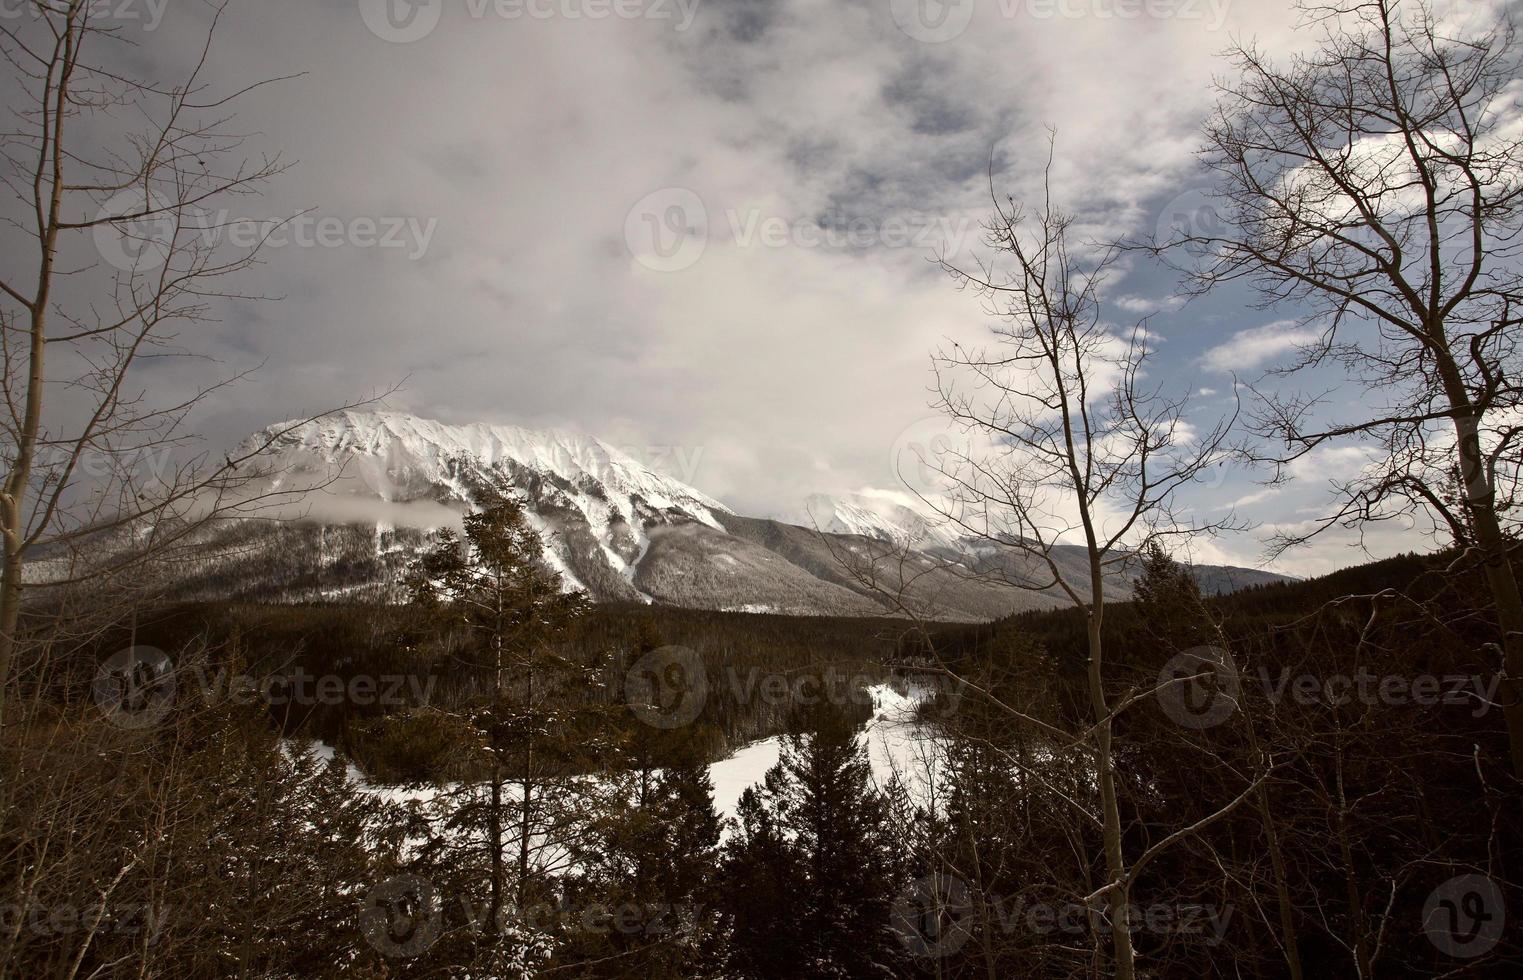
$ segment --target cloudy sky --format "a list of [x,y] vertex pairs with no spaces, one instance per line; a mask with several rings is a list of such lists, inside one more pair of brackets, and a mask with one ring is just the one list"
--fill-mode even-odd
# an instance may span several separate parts
[[[199,424],[219,440],[405,381],[388,406],[451,422],[482,421],[577,428],[638,452],[744,513],[799,518],[804,495],[894,486],[893,453],[927,428],[929,352],[945,338],[977,338],[988,326],[976,299],[957,290],[929,259],[936,249],[970,255],[989,205],[988,168],[1001,192],[1030,193],[1047,153],[1047,126],[1057,130],[1056,195],[1095,238],[1143,234],[1201,214],[1207,186],[1193,159],[1223,49],[1236,37],[1282,52],[1306,38],[1282,0],[265,0],[234,0],[218,34],[209,80],[229,90],[267,76],[301,75],[245,98],[238,119],[257,152],[279,152],[294,163],[250,212],[335,219],[337,232],[272,248],[249,284],[283,299],[232,308],[196,342],[231,371],[263,365],[253,379],[217,397]],[[1292,351],[1297,338],[1285,311],[1252,309],[1247,296],[1225,293],[1182,306],[1168,270],[1137,260],[1107,288],[1117,321],[1155,314],[1160,379],[1199,392],[1195,410],[1206,424],[1228,404],[1234,371],[1248,379]],[[1190,505],[1210,512],[1242,500],[1265,525],[1308,520],[1326,501],[1326,479],[1359,460],[1336,451],[1305,463],[1293,488],[1265,492],[1247,472],[1193,492]],[[199,0],[113,0],[144,27],[135,57],[157,72],[182,66],[207,18]],[[1304,574],[1360,560],[1347,538],[1334,538],[1274,566]],[[1215,543],[1201,557],[1256,564],[1263,530]],[[1373,544],[1384,552],[1405,543],[1387,527]]]

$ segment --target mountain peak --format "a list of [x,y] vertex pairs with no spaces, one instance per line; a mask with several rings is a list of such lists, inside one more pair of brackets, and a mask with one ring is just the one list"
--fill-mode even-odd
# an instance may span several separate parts
[[[1027,556],[985,548],[972,555],[957,526],[939,519],[931,506],[904,492],[874,489],[809,498],[803,526],[746,517],[602,440],[578,432],[484,423],[456,425],[399,412],[349,411],[314,420],[279,423],[251,438],[251,447],[269,443],[272,487],[297,498],[291,525],[226,528],[223,541],[210,547],[206,568],[241,561],[245,580],[277,580],[283,597],[395,596],[407,567],[439,528],[459,524],[463,513],[480,505],[483,485],[508,484],[522,498],[526,518],[542,537],[544,562],[559,574],[566,588],[585,591],[596,599],[801,614],[881,615],[899,608],[854,574],[849,563],[889,557],[916,601],[946,619],[987,620],[1022,610],[1061,604],[1062,596],[1021,586],[1040,577]],[[1056,555],[1078,580],[1088,573],[1067,545]],[[1130,581],[1119,575],[1113,585],[1124,595]],[[1237,569],[1222,587],[1242,585]],[[968,573],[976,565],[991,572],[982,578]]]
[[309,421],[293,420],[268,427],[259,439],[274,439],[272,451],[283,454],[295,453],[354,468],[368,490],[387,500],[406,500],[433,495],[440,486],[449,487],[449,496],[468,502],[470,496],[458,483],[458,463],[468,461],[480,468],[535,476],[574,488],[592,489],[611,499],[639,497],[658,510],[681,510],[713,526],[712,512],[730,513],[729,508],[693,487],[658,472],[630,454],[590,435],[563,429],[531,429],[514,425],[483,423],[452,424],[394,411],[348,411]]
[[937,546],[956,547],[958,540],[956,530],[929,505],[909,494],[893,490],[866,489],[838,495],[813,494],[806,501],[809,522],[823,532],[868,537],[900,545],[922,548]]

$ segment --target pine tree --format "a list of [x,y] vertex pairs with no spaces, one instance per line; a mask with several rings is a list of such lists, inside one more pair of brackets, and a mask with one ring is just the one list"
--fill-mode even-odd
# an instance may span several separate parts
[[356,904],[370,886],[396,868],[406,822],[398,807],[353,785],[341,759],[323,760],[309,748],[282,741],[257,707],[223,703],[196,713],[174,733],[178,743],[163,789],[163,821],[141,851],[164,890],[149,900],[159,908],[165,939],[145,944],[142,956],[155,964],[148,974],[262,976],[276,972],[321,975],[377,958],[356,929]]
[[1141,556],[1141,574],[1134,586],[1133,597],[1145,629],[1154,637],[1173,649],[1180,650],[1212,643],[1216,635],[1215,625],[1206,609],[1198,583],[1189,569],[1173,559],[1155,540],[1148,544]]
[[[609,778],[608,795],[573,850],[579,871],[567,888],[567,904],[572,913],[610,912],[615,922],[607,929],[572,928],[559,958],[567,968],[577,963],[586,976],[638,976],[679,980],[717,975],[719,935],[715,897],[721,822],[714,809],[712,784],[704,761],[691,751],[660,770],[633,769]],[[616,968],[601,973],[597,965],[617,955]]]
[[804,976],[802,925],[791,902],[805,877],[804,861],[777,820],[774,806],[760,787],[746,789],[739,800],[734,834],[725,847],[722,877],[722,908],[727,931],[727,963],[734,976],[749,978]]
[[870,763],[853,723],[841,708],[823,704],[804,711],[797,735],[786,736],[781,760],[766,776],[761,788],[747,791],[741,802],[738,833],[726,850],[726,899],[732,946],[731,968],[744,977],[868,978],[893,976],[904,952],[891,925],[891,906],[903,883],[904,858],[890,827],[887,802],[872,785]]
[[[559,578],[545,563],[543,542],[509,487],[481,489],[490,506],[463,518],[464,539],[446,531],[415,566],[408,580],[416,603],[465,635],[455,657],[466,664],[477,692],[454,707],[458,733],[454,753],[467,778],[434,801],[438,830],[425,853],[441,875],[455,881],[478,909],[476,927],[486,935],[490,970],[500,967],[499,959],[522,960],[528,940],[516,926],[508,930],[511,908],[523,912],[550,896],[552,866],[565,830],[574,819],[581,790],[576,777],[594,747],[583,740],[582,695],[594,686],[595,669],[560,657],[552,646],[586,610],[585,595],[564,591]],[[484,878],[485,896],[473,886]],[[510,930],[519,938],[502,942]]]

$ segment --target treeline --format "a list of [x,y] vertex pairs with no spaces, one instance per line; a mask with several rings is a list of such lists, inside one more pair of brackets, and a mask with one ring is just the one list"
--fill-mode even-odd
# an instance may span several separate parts
[[[1154,554],[1134,602],[1108,606],[1104,625],[1114,679],[1106,685],[1118,714],[1124,847],[1150,856],[1133,883],[1139,968],[1163,976],[1500,976],[1523,966],[1523,947],[1506,916],[1519,906],[1520,817],[1493,661],[1497,641],[1478,568],[1460,555],[1404,556],[1315,579],[1207,598],[1166,557]],[[949,663],[995,697],[963,697],[940,730],[950,739],[948,810],[925,836],[947,878],[938,897],[976,922],[978,938],[938,961],[939,976],[1095,975],[1099,929],[1071,929],[1096,948],[1052,941],[1064,931],[1011,917],[1011,908],[1091,894],[1103,880],[1100,831],[1083,818],[1092,790],[1060,744],[1028,723],[1012,732],[1012,711],[1022,708],[1058,729],[1081,729],[1085,718],[1086,620],[1072,611],[1051,611],[961,631],[946,650]],[[971,812],[959,815],[962,793],[971,793]],[[926,713],[947,717],[945,704]]]
[[[481,686],[480,674],[452,653],[468,639],[457,625],[443,623],[412,605],[296,605],[199,602],[153,607],[82,638],[59,658],[68,665],[46,681],[33,674],[24,681],[83,690],[101,660],[135,645],[149,646],[196,667],[198,674],[186,667],[187,680],[194,685],[233,673],[269,680],[277,688],[294,676],[335,677],[346,685],[356,678],[395,678],[395,696],[360,701],[347,697],[269,705],[271,719],[286,736],[316,738],[357,758],[368,758],[367,733],[376,720],[424,699],[468,699]],[[603,703],[624,701],[623,682],[635,660],[661,647],[679,647],[693,652],[711,679],[698,722],[715,733],[710,755],[716,759],[741,745],[785,731],[790,721],[787,699],[755,697],[758,683],[828,673],[859,685],[891,678],[894,664],[924,658],[927,640],[901,620],[764,615],[633,604],[596,604],[546,643],[567,659],[599,666],[599,685],[587,696]]]
[[[986,627],[949,626],[930,635],[950,673],[922,672],[919,737],[893,752],[894,773],[873,772],[856,701],[769,704],[784,715],[782,761],[745,795],[728,827],[716,810],[708,763],[729,741],[702,712],[668,715],[688,688],[605,691],[606,650],[627,643],[623,662],[701,644],[788,674],[829,637],[867,661],[884,625],[621,608],[572,610],[550,631],[559,591],[527,605],[540,613],[500,635],[460,619],[456,603],[371,617],[379,650],[398,622],[437,625],[455,674],[475,677],[418,701],[350,715],[358,755],[326,752],[297,734],[264,695],[238,698],[230,686],[166,695],[150,664],[131,701],[103,700],[95,685],[51,687],[24,728],[7,728],[5,972],[19,976],[731,977],[1106,977],[1110,958],[1107,907],[1090,897],[1105,881],[1093,761],[1059,736],[1084,724],[1083,621],[1062,613],[1027,614]],[[1506,926],[1518,840],[1515,785],[1495,759],[1506,732],[1484,689],[1459,684],[1486,638],[1478,592],[1450,556],[1393,560],[1350,572],[1368,591],[1318,604],[1328,579],[1208,599],[1176,564],[1152,554],[1135,602],[1109,607],[1113,656],[1127,847],[1148,856],[1131,888],[1137,968],[1143,976],[1494,976],[1523,965],[1523,946]],[[221,607],[140,616],[137,639],[223,635],[222,665],[268,657],[288,635],[313,638],[311,656],[367,632],[354,610]],[[1182,657],[1204,666],[1172,696],[1163,680]],[[928,662],[896,642],[882,671]],[[499,650],[514,663],[499,687],[493,680]],[[164,676],[188,683],[185,665],[160,664]]]
[[[743,801],[739,821],[724,840],[706,767],[695,759],[653,768],[637,746],[605,753],[610,765],[594,780],[537,775],[531,809],[494,797],[492,782],[443,786],[404,798],[359,786],[343,761],[278,737],[260,708],[226,704],[176,709],[149,730],[129,734],[68,717],[6,753],[23,777],[9,790],[6,879],[16,888],[6,906],[0,959],[8,975],[32,977],[378,977],[575,975],[584,977],[891,976],[909,968],[911,955],[890,924],[907,865],[884,798],[873,788],[855,724],[828,706],[798,721],[778,767]],[[493,815],[516,815],[496,849]],[[494,868],[494,854],[505,856],[508,874]]]

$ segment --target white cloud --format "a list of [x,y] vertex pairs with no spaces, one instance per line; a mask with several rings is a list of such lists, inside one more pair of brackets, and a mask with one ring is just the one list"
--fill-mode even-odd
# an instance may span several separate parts
[[1258,327],[1240,331],[1224,343],[1210,348],[1201,357],[1201,363],[1208,369],[1225,372],[1243,371],[1257,368],[1274,362],[1316,341],[1320,335],[1317,331],[1299,327],[1294,320],[1280,320]]
[[1278,496],[1280,492],[1279,488],[1270,487],[1246,494],[1237,498],[1227,505],[1227,508],[1238,509],[1248,507],[1268,501]]
[[1377,459],[1377,454],[1371,447],[1358,445],[1324,445],[1297,458],[1288,465],[1288,471],[1293,478],[1323,485],[1328,481],[1345,482],[1354,479],[1367,470]]
[[1174,296],[1156,298],[1132,295],[1123,295],[1107,301],[1128,312],[1145,315],[1161,312],[1173,312],[1182,308],[1186,301],[1184,297]]
[[[1294,42],[1290,1],[1231,4],[1222,32],[1191,20],[1000,17],[1007,5],[978,2],[970,29],[945,45],[918,44],[895,27],[890,4],[799,0],[704,2],[690,31],[648,21],[469,18],[464,4],[447,4],[437,30],[414,44],[388,44],[367,32],[354,5],[268,0],[233,5],[209,69],[223,88],[274,75],[309,74],[253,94],[237,128],[255,134],[252,151],[279,150],[302,163],[276,185],[257,213],[288,214],[316,204],[324,215],[438,219],[427,255],[413,263],[397,252],[295,249],[274,253],[245,291],[284,295],[284,302],[228,311],[197,340],[232,371],[268,363],[252,383],[219,394],[198,428],[230,441],[259,426],[410,378],[394,407],[440,418],[570,426],[623,445],[678,447],[696,468],[675,474],[748,514],[795,514],[808,494],[895,485],[892,447],[927,416],[928,353],[944,338],[986,337],[986,314],[926,261],[929,243],[864,249],[740,243],[730,231],[729,215],[779,217],[789,224],[898,216],[956,230],[987,215],[991,159],[996,188],[1030,200],[1047,157],[1046,125],[1058,126],[1054,200],[1078,214],[1075,238],[1153,233],[1163,203],[1204,187],[1193,154],[1221,49],[1235,34],[1282,53]],[[1149,370],[1163,383],[1173,368],[1246,371],[1316,338],[1288,321],[1242,331],[1199,355],[1201,326],[1240,313],[1183,303],[1130,258],[1112,280],[1117,321],[1158,312],[1171,340]],[[655,273],[633,260],[623,234],[633,204],[668,186],[692,189],[707,207],[711,233],[701,258],[683,271]],[[132,57],[188,58],[197,5],[178,6]],[[1306,497],[1256,498],[1241,484],[1189,502],[1204,511],[1231,499],[1285,519]],[[205,376],[163,370],[154,390],[171,401]],[[1323,470],[1306,473],[1321,495]]]

